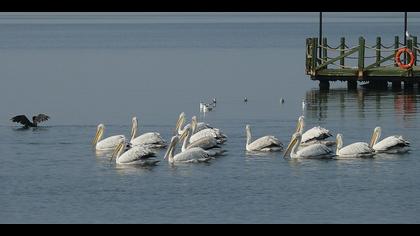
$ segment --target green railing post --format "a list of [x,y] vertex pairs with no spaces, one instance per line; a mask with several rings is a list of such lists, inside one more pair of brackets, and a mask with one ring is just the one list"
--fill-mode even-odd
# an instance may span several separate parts
[[377,37],[376,42],[376,61],[378,64],[379,67],[380,65],[380,63],[379,63],[381,59],[381,37]]
[[[399,36],[395,36],[394,41],[394,50],[395,48],[394,56],[397,52],[399,47]],[[396,62],[395,61],[394,66],[398,66]]]
[[364,64],[365,56],[365,39],[362,37],[360,37],[359,40],[359,45],[358,62],[358,77],[361,78],[363,77]]
[[[343,37],[341,37],[340,42],[340,55],[341,57],[344,53],[345,47],[345,38]],[[345,60],[343,56],[340,60],[340,65],[343,66],[344,66]]]
[[[327,53],[327,38],[323,38],[322,41],[322,63],[324,63],[328,60]],[[326,66],[322,69],[326,69],[328,67]]]
[[418,52],[417,47],[418,49],[417,40],[417,36],[413,36],[412,39],[413,37],[413,53],[415,58],[414,65],[417,65],[417,50]]
[[[413,51],[413,44],[412,39],[408,39],[407,42],[407,48],[412,51]],[[404,53],[405,57],[405,64],[409,63],[407,59],[409,56],[407,57],[406,53],[405,55]],[[407,71],[409,72],[409,76],[412,76],[412,70]],[[411,61],[411,58],[410,59]]]
[[311,50],[310,50],[311,48],[311,38],[307,38],[306,41],[306,45],[305,62],[305,71],[307,75],[310,70],[311,60],[310,62],[311,54],[310,56]]
[[311,39],[313,40],[312,45],[313,45],[312,50],[312,68],[311,75],[314,76],[316,75],[316,70],[318,58],[317,55],[318,43],[318,39],[316,38]]

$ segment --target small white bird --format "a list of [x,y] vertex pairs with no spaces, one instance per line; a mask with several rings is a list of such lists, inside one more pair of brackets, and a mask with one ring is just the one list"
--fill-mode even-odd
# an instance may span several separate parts
[[306,108],[306,101],[304,98],[302,101],[302,111],[304,112]]

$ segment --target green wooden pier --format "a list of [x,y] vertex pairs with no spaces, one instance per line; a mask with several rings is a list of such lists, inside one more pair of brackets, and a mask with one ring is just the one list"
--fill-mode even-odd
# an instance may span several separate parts
[[[344,37],[341,38],[339,42],[335,43],[335,47],[329,45],[326,37],[322,39],[321,43],[316,37],[306,39],[306,73],[313,80],[318,80],[320,89],[329,89],[330,81],[346,81],[349,89],[356,89],[358,82],[367,82],[376,88],[382,87],[388,87],[388,82],[392,83],[392,88],[401,88],[403,83],[404,89],[408,88],[412,88],[415,84],[420,82],[420,66],[417,65],[419,61],[417,56],[420,51],[417,41],[417,37],[411,37],[404,42],[400,42],[399,37],[396,35],[392,44],[387,46],[382,43],[381,37],[376,37],[376,42],[372,45],[368,45],[363,37],[360,37],[357,45],[352,47],[348,46]],[[395,59],[396,53],[402,48],[407,48],[412,51],[414,58],[414,63],[412,67],[405,69],[398,66]],[[410,56],[403,52],[401,56],[401,60],[405,65],[411,60]]]

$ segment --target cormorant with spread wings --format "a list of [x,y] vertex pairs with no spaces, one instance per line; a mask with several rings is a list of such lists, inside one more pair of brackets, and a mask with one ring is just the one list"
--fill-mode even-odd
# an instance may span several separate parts
[[11,121],[15,122],[20,123],[25,126],[23,128],[36,127],[38,126],[38,123],[48,120],[50,117],[44,114],[38,114],[37,116],[33,116],[32,118],[32,122],[24,115],[19,115],[12,118],[11,117]]

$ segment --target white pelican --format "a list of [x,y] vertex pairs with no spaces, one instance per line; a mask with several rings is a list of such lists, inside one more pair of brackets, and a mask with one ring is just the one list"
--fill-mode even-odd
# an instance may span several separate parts
[[205,137],[196,141],[192,143],[189,142],[189,141],[192,131],[193,128],[189,127],[188,127],[179,138],[181,142],[183,139],[183,144],[181,150],[183,152],[189,149],[196,148],[201,148],[211,156],[215,156],[222,155],[225,151],[218,146],[216,139],[212,137]]
[[252,142],[250,141],[252,140],[251,133],[250,125],[246,124],[246,134],[247,138],[246,145],[246,150],[249,151],[279,151],[283,150],[283,145],[278,139],[273,136],[264,136]]
[[342,134],[337,134],[336,141],[336,155],[339,157],[347,158],[368,157],[372,157],[374,154],[375,150],[369,146],[370,145],[364,142],[359,142],[353,143],[344,147],[343,146]]
[[298,132],[296,132],[292,137],[291,141],[288,146],[285,152],[284,157],[285,157],[290,154],[291,159],[292,158],[303,158],[322,159],[331,158],[335,156],[334,152],[324,144],[318,143],[305,147],[304,147],[299,150],[298,149],[301,143],[302,137],[302,135]]
[[303,133],[304,126],[305,124],[304,120],[304,116],[300,116],[297,123],[296,132],[301,132],[302,136],[301,146],[305,146],[310,145],[316,143],[321,143],[330,146],[334,145],[335,143],[334,141],[330,141],[326,140],[325,139],[332,136],[332,135],[329,130],[326,129],[322,127],[318,126],[312,128]]
[[403,153],[409,151],[409,149],[410,143],[401,136],[400,135],[396,135],[390,136],[384,139],[379,142],[378,141],[381,135],[381,127],[376,127],[373,132],[371,140],[370,145],[376,152],[387,153]]
[[[173,134],[176,134],[181,135],[185,129],[191,126],[191,124],[187,124],[184,128],[181,128],[185,122],[186,118],[186,116],[184,112],[182,112],[179,116],[179,117],[176,124],[175,133]],[[208,124],[203,122],[199,122],[198,121],[197,126],[195,131],[197,132],[207,128],[213,128]]]
[[154,165],[160,161],[153,158],[156,156],[154,152],[146,146],[135,146],[123,153],[124,147],[124,142],[120,142],[112,155],[110,160],[111,160],[115,157],[116,158],[116,162],[117,164],[126,165],[136,165],[147,166]]
[[165,154],[164,159],[168,159],[169,163],[192,163],[203,162],[207,162],[213,158],[209,156],[209,154],[202,149],[200,148],[192,148],[179,153],[174,156],[174,151],[179,140],[179,136],[173,136],[170,143],[168,148]]
[[136,117],[132,117],[132,124],[131,137],[130,144],[133,146],[142,145],[146,145],[151,147],[152,148],[163,148],[167,146],[166,141],[162,138],[160,134],[156,132],[151,132],[145,133],[137,137],[136,136],[137,132],[138,122]]
[[[190,142],[194,142],[205,137],[214,137],[219,144],[226,142],[227,136],[222,133],[219,129],[215,128],[207,128],[197,131],[198,128],[192,130],[192,135],[190,138]],[[198,127],[197,119],[195,115],[194,117],[193,115],[191,123],[197,123],[196,127]]]
[[100,124],[97,126],[97,130],[94,138],[92,142],[92,144],[98,152],[99,151],[111,151],[115,149],[120,142],[126,142],[126,139],[124,135],[117,135],[111,136],[102,140],[103,135],[105,127],[105,125],[104,124]]

